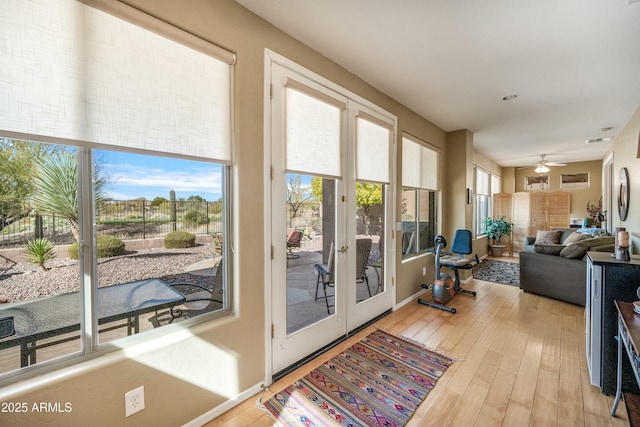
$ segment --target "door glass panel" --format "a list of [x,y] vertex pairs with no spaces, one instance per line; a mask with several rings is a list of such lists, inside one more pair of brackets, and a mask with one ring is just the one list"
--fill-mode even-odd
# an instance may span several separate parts
[[384,235],[385,213],[384,195],[387,185],[362,181],[356,181],[356,245],[355,270],[356,302],[361,302],[384,291]]
[[292,333],[317,322],[335,313],[335,264],[336,196],[336,180],[309,175],[287,174],[286,204],[287,232],[287,334]]

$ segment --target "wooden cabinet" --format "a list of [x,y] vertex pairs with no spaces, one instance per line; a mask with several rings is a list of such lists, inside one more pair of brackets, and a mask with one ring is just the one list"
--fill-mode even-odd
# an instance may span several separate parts
[[553,192],[548,193],[547,202],[547,230],[558,228],[566,228],[570,227],[570,193],[566,192]]
[[[616,377],[618,360],[617,355],[617,312],[614,302],[616,300],[631,302],[638,300],[636,292],[640,281],[640,257],[633,254],[630,261],[617,261],[610,253],[600,252],[587,252],[587,294],[585,310],[586,340],[586,352],[590,381],[592,385],[600,387],[604,395],[615,395],[617,382]],[[634,373],[628,361],[625,357],[622,362],[623,380],[622,386],[624,390],[637,390]]]
[[513,251],[524,251],[524,239],[528,236],[535,236],[537,231],[549,230],[559,228],[569,228],[570,224],[570,193],[561,191],[555,192],[535,191],[537,192],[519,192],[513,194],[512,213],[514,226],[513,231]]

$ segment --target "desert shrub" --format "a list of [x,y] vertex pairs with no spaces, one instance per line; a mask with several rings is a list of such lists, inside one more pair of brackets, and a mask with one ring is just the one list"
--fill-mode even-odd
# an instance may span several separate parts
[[208,220],[207,216],[203,213],[193,210],[184,214],[183,219],[183,223],[188,226],[193,227],[200,225],[207,224]]
[[54,245],[51,241],[45,238],[40,238],[38,239],[31,240],[26,244],[27,261],[39,265],[44,271],[48,270],[45,265],[46,262],[55,258]]
[[179,231],[175,231],[167,234],[164,239],[164,246],[169,249],[174,248],[184,248],[193,247],[195,244],[195,235],[187,232]]
[[[125,243],[120,239],[115,236],[107,235],[97,235],[97,258],[105,258],[117,256],[124,254],[125,250]],[[74,242],[68,249],[68,256],[72,259],[79,259],[79,254],[78,243]]]

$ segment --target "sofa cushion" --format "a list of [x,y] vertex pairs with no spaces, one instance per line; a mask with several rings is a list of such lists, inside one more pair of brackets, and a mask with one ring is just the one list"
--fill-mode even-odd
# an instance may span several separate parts
[[545,245],[554,244],[560,244],[560,238],[563,232],[562,230],[554,230],[552,231],[537,231],[536,235],[535,244]]
[[590,238],[592,237],[588,234],[584,234],[575,232],[571,234],[563,241],[564,245],[567,245]]
[[535,243],[534,246],[535,252],[550,255],[559,255],[561,251],[565,248],[565,245],[561,244],[539,244]]
[[560,252],[560,256],[566,258],[576,259],[584,257],[587,251],[591,250],[591,248],[602,246],[611,246],[611,249],[613,249],[612,245],[614,244],[615,240],[613,236],[609,236],[605,237],[598,237],[585,239],[577,242],[572,243],[568,245]]

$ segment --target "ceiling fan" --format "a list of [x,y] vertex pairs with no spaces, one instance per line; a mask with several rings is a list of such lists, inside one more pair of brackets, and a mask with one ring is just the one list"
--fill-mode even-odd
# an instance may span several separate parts
[[550,166],[565,166],[568,164],[564,163],[559,163],[549,162],[545,160],[545,158],[546,154],[542,154],[541,157],[540,161],[536,164],[535,168],[535,172],[538,173],[546,173],[550,171],[549,165]]

